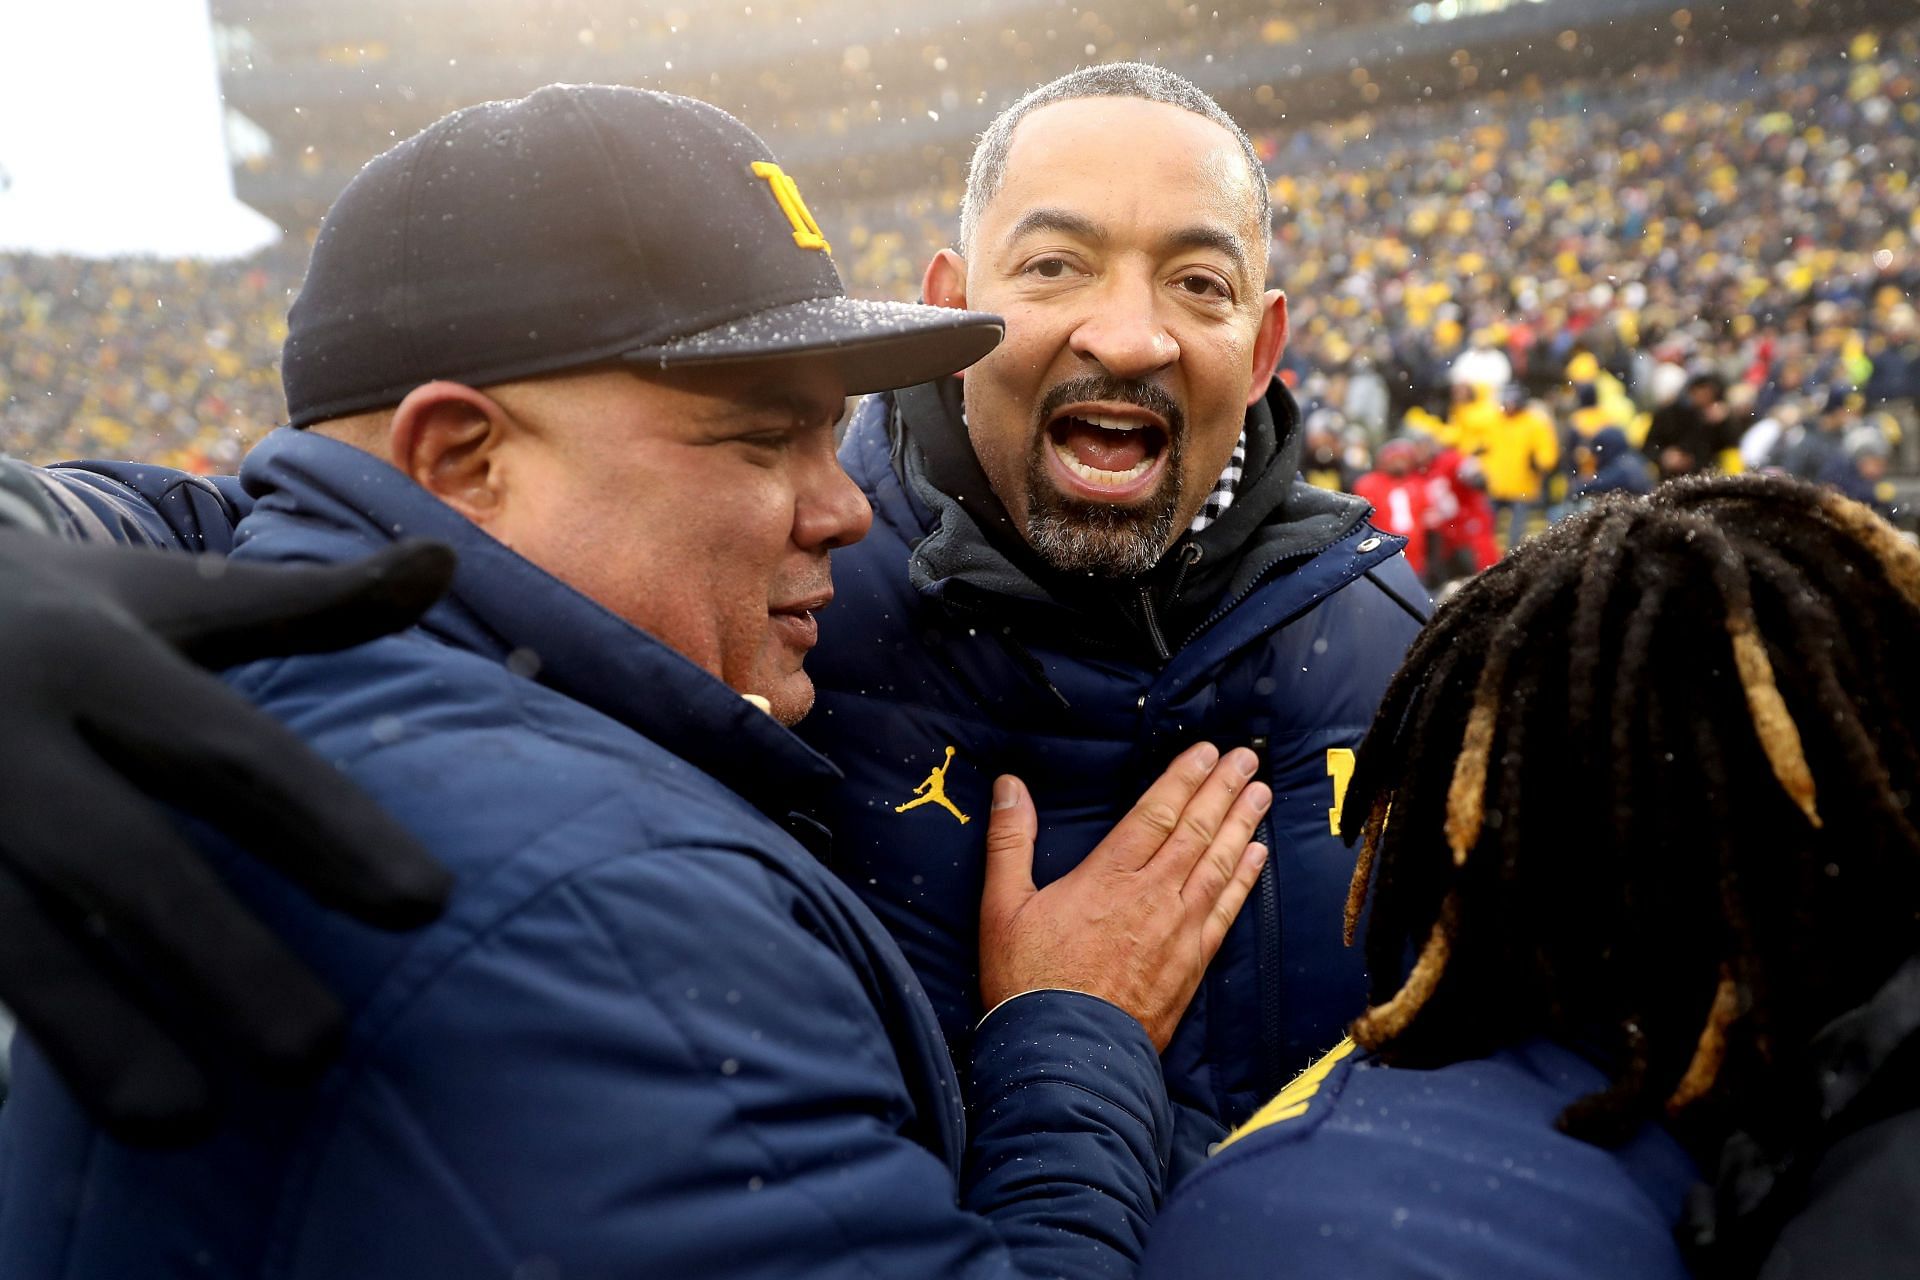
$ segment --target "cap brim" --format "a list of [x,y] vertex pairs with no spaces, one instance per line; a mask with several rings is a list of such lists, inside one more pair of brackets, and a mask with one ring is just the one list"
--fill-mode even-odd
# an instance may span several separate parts
[[623,353],[622,360],[673,367],[820,354],[834,356],[851,395],[916,385],[964,369],[992,350],[1004,333],[1004,322],[996,315],[928,305],[829,297],[776,307],[673,341]]

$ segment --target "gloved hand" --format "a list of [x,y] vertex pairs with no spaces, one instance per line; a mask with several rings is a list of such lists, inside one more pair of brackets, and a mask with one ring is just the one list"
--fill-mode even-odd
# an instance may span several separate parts
[[204,670],[259,657],[345,648],[410,625],[447,587],[453,554],[438,543],[403,543],[357,564],[321,567],[252,565],[173,553],[74,544],[0,528],[0,996],[71,1089],[110,1131],[129,1141],[181,1141],[204,1131],[216,1112],[215,1090],[202,1063],[211,1047],[275,1078],[301,1079],[321,1067],[345,1030],[341,1005],[224,885],[156,800],[206,820],[325,904],[387,929],[413,928],[437,916],[451,888],[451,876],[335,768]]

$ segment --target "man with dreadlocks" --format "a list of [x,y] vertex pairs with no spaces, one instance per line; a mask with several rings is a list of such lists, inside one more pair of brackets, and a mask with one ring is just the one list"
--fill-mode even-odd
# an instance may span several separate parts
[[1144,1276],[1423,1275],[1584,1277],[1722,1275],[1888,1276],[1913,1265],[1920,1109],[1914,1059],[1920,1052],[1920,841],[1907,808],[1920,777],[1919,552],[1860,504],[1797,482],[1754,476],[1675,481],[1649,498],[1616,497],[1555,528],[1461,590],[1424,631],[1386,695],[1350,782],[1342,834],[1363,841],[1346,918],[1349,938],[1371,896],[1366,945],[1372,1004],[1343,1043],[1236,1132],[1161,1216]]

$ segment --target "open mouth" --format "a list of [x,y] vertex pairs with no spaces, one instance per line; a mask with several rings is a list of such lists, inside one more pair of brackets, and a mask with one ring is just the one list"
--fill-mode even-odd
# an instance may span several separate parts
[[1145,418],[1088,410],[1056,416],[1046,427],[1050,451],[1066,472],[1094,491],[1108,491],[1117,496],[1136,487],[1153,472],[1165,452],[1169,437],[1163,425]]

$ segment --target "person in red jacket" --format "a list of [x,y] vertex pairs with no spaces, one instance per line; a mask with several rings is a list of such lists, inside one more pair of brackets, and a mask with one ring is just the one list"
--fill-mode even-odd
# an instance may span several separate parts
[[1409,430],[1404,437],[1414,445],[1416,472],[1426,479],[1429,571],[1424,576],[1431,590],[1451,580],[1471,576],[1491,566],[1500,558],[1493,532],[1493,511],[1478,460],[1441,443],[1430,432]]
[[1397,438],[1382,445],[1376,453],[1374,470],[1364,475],[1355,483],[1354,492],[1371,503],[1375,509],[1374,520],[1376,526],[1408,539],[1405,554],[1415,574],[1424,577],[1427,562],[1426,547],[1429,505],[1427,477],[1416,470],[1416,445],[1404,438]]

